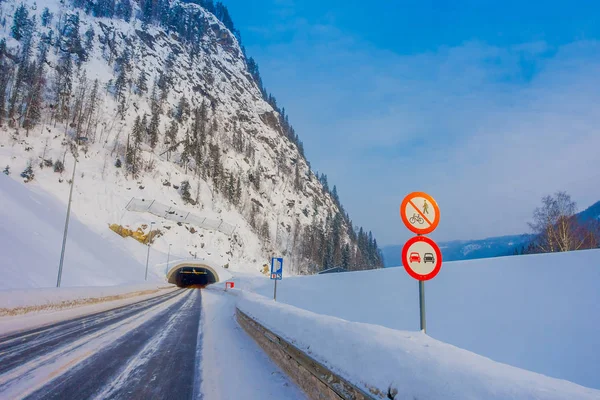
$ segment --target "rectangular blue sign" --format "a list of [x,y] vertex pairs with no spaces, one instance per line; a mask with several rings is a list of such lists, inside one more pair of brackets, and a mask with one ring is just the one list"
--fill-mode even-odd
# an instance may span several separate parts
[[283,258],[272,258],[271,265],[271,279],[274,280],[282,280],[283,260]]

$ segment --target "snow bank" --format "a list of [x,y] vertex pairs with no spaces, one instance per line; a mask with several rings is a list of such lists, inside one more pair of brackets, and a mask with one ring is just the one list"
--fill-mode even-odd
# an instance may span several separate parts
[[[426,283],[427,332],[431,337],[504,363],[553,377],[567,380],[600,390],[600,249],[557,254],[522,256],[445,263],[437,277]],[[401,267],[381,270],[300,277],[286,277],[278,283],[277,296],[278,301],[317,313],[342,318],[350,321],[374,324],[393,329],[419,331],[418,284]],[[237,288],[248,290],[273,298],[273,282],[266,278],[259,278],[238,274],[235,280]]]
[[162,288],[166,288],[172,285],[164,284],[151,284],[124,285],[104,287],[79,287],[57,288],[47,288],[12,290],[0,291],[0,316],[19,314],[29,311],[34,311],[51,308],[54,309],[67,308],[71,306],[114,300],[118,298],[130,297],[142,294],[153,293],[158,291]]
[[[0,290],[39,287],[52,287],[56,285],[66,211],[66,207],[55,198],[41,190],[34,182],[24,185],[0,173],[0,270],[2,274],[0,281]],[[106,229],[106,237],[98,234],[80,222],[75,216],[71,214],[62,278],[62,286],[103,286],[124,284],[144,281],[145,265],[139,262],[115,242],[124,240]],[[160,272],[150,268],[149,281],[164,282],[164,276],[160,277]]]
[[[0,305],[6,305],[27,308],[27,313],[15,315],[11,312],[9,316],[0,316],[0,336],[20,331],[36,328],[63,321],[112,309],[148,299],[175,289],[173,288],[160,288],[156,285],[134,285],[108,288],[64,288],[56,291],[52,294],[47,293],[42,294],[37,291],[50,292],[54,289],[44,289],[0,292]],[[37,310],[33,304],[38,304]],[[83,294],[84,289],[88,296]],[[44,312],[35,312],[40,310]]]
[[374,325],[346,321],[338,318],[317,314],[252,294],[243,293],[238,304],[240,310],[261,322],[265,327],[280,335],[334,371],[365,390],[375,388],[385,393],[390,386],[398,390],[397,398],[434,399],[557,399],[599,399],[600,391],[583,387],[567,381],[555,379],[506,365],[439,341],[419,332],[400,331]]
[[212,400],[228,400],[233,399],[256,400],[285,400],[305,399],[303,392],[291,382],[287,376],[278,368],[260,348],[237,324],[235,320],[235,298],[220,293],[213,288],[202,292],[202,344],[201,348],[202,370],[202,390],[205,398]]

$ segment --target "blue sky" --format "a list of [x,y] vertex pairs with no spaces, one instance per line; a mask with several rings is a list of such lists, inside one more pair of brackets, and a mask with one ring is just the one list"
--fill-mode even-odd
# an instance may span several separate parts
[[398,206],[408,192],[422,190],[431,193],[440,203],[442,219],[438,229],[430,236],[439,240],[466,239],[527,232],[527,222],[542,196],[566,189],[583,209],[600,199],[600,5],[590,2],[393,1],[380,4],[362,1],[226,0],[227,5],[249,54],[257,60],[265,85],[284,107],[305,145],[307,156],[314,169],[329,175],[353,221],[373,231],[380,244],[401,244],[410,236],[400,220]]

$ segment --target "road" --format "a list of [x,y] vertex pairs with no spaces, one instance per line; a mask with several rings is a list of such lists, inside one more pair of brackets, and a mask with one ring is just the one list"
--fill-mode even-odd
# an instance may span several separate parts
[[178,290],[161,296],[115,309],[0,338],[0,399],[198,399],[202,397],[200,392],[201,304],[201,290]]

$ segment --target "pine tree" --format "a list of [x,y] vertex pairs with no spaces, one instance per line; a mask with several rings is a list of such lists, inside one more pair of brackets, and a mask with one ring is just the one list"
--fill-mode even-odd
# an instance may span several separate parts
[[118,101],[125,97],[124,96],[124,92],[127,82],[126,72],[124,68],[121,68],[115,81],[114,88],[114,93],[115,97]]
[[294,186],[297,191],[301,191],[302,190],[302,186],[299,169],[299,160],[297,160],[295,166],[294,182]]
[[239,205],[241,201],[242,192],[241,185],[241,180],[239,176],[238,175],[236,182],[236,186],[234,198],[234,203],[235,205]]
[[84,47],[87,54],[91,53],[93,50],[93,42],[95,34],[92,26],[90,26],[84,35],[85,37],[85,43]]
[[186,119],[189,114],[189,104],[185,96],[182,96],[179,101],[175,111],[175,117],[178,122],[181,123]]
[[32,168],[31,164],[26,167],[26,168],[20,175],[24,180],[25,183],[29,182],[34,179],[35,175]]
[[0,126],[2,126],[6,112],[6,99],[7,91],[9,83],[12,79],[14,69],[11,63],[6,62],[4,55],[6,51],[6,41],[4,38],[0,40],[0,71],[4,72],[0,74]]
[[254,187],[256,191],[260,191],[261,171],[260,161],[257,166],[256,170],[254,174],[252,174],[252,182]]
[[150,123],[148,127],[148,132],[149,142],[152,149],[154,149],[158,143],[159,129],[160,120],[159,109],[156,104],[152,109],[152,113]]
[[98,17],[102,17],[111,18],[115,15],[115,0],[96,0],[95,6],[93,6],[94,16]]
[[350,246],[347,244],[343,247],[342,252],[341,267],[345,269],[349,269],[350,265],[351,257],[350,250]]
[[148,89],[147,84],[147,77],[145,72],[141,71],[137,81],[136,84],[136,92],[138,95],[142,95],[142,94],[147,92]]
[[190,188],[190,184],[188,180],[186,180],[181,183],[180,187],[180,191],[182,199],[183,199],[184,203],[191,203],[192,199],[191,198]]
[[331,195],[335,203],[335,204],[339,206],[340,204],[339,196],[338,195],[336,186],[334,185],[332,190]]
[[3,171],[4,174],[8,176],[9,174],[10,176],[10,167],[8,164]]
[[152,21],[153,5],[153,1],[151,0],[142,0],[141,3],[140,7],[142,11],[142,15],[141,17],[143,24],[143,28],[144,28]]
[[191,156],[192,148],[191,150],[190,137],[189,130],[187,130],[185,135],[184,144],[183,150],[180,157],[180,161],[181,165],[185,168],[186,173],[187,173],[187,169]]
[[227,188],[226,192],[228,199],[231,203],[235,203],[235,199],[236,189],[233,174],[229,174]]
[[121,18],[127,22],[131,21],[133,7],[130,0],[120,0],[117,5],[116,8],[116,13],[117,17]]
[[80,19],[78,13],[68,13],[65,22],[62,32],[62,38],[60,46],[61,50],[63,51],[77,56],[77,64],[80,65],[87,60],[87,53],[81,42],[81,39],[79,31],[80,27]]
[[144,121],[146,117],[144,114],[144,120],[140,119],[139,114],[136,118],[132,132],[133,140],[136,142],[141,142],[142,140],[144,128],[144,122],[142,121]]
[[43,12],[41,18],[41,23],[43,27],[47,27],[50,26],[51,23],[53,18],[53,14],[51,13],[50,12],[48,8],[46,7]]
[[64,164],[61,160],[56,160],[53,166],[53,171],[56,173],[60,173],[64,172],[65,169]]
[[64,52],[60,57],[55,71],[56,75],[55,84],[55,96],[57,107],[55,111],[55,119],[62,121],[68,118],[70,111],[70,102],[72,90],[72,75],[73,69],[70,54]]
[[22,2],[17,8],[14,14],[13,19],[13,25],[11,28],[11,33],[14,38],[19,41],[22,39],[30,23],[29,17],[29,13],[25,5]]

